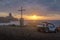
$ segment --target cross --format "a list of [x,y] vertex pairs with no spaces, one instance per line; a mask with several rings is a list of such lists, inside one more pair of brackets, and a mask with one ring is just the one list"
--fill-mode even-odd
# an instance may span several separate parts
[[22,6],[21,8],[22,9],[17,11],[21,11],[21,15],[20,22],[20,26],[23,27],[24,25],[24,21],[23,14],[22,14],[24,10]]
[[23,18],[23,11],[25,11],[23,8],[23,7],[20,8],[22,9],[17,11],[21,11],[21,18]]

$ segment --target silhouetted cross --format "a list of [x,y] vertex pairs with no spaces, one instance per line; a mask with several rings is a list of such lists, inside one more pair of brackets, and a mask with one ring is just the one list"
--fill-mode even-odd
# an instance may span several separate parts
[[23,11],[25,11],[23,8],[23,7],[20,8],[22,9],[17,11],[21,11],[21,18],[23,18]]

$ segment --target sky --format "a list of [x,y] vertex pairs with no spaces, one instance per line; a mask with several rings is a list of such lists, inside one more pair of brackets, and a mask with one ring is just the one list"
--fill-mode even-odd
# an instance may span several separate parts
[[27,19],[31,16],[36,15],[40,17],[39,21],[40,19],[47,20],[60,20],[60,0],[0,0],[0,16],[6,16],[11,12],[12,13],[14,17],[19,18],[20,18],[20,13],[22,13],[17,10],[20,10],[22,5],[23,9],[25,9],[25,11],[23,11],[23,15],[25,19]]

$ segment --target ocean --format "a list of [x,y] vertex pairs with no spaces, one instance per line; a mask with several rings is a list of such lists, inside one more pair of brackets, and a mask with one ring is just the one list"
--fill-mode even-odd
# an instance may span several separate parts
[[[59,27],[60,25],[60,20],[35,20],[37,21],[29,20],[25,20],[24,23],[24,25],[27,25],[32,23],[32,24],[36,23],[47,22],[52,23],[57,27]],[[0,23],[0,25],[10,25],[15,24],[16,25],[20,25],[20,22],[18,21],[12,21],[8,23]]]
[[26,20],[25,23],[27,22],[28,23],[33,23],[33,22],[37,23],[44,22],[48,22],[53,24],[57,27],[59,27],[60,25],[60,20],[39,20],[35,21],[31,20]]

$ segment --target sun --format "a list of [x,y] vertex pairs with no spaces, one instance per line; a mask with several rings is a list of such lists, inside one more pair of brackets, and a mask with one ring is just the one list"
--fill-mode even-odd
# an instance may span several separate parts
[[33,19],[37,19],[37,16],[35,15],[32,16]]
[[29,17],[31,18],[29,19],[34,20],[38,20],[39,17],[37,15],[33,15]]

